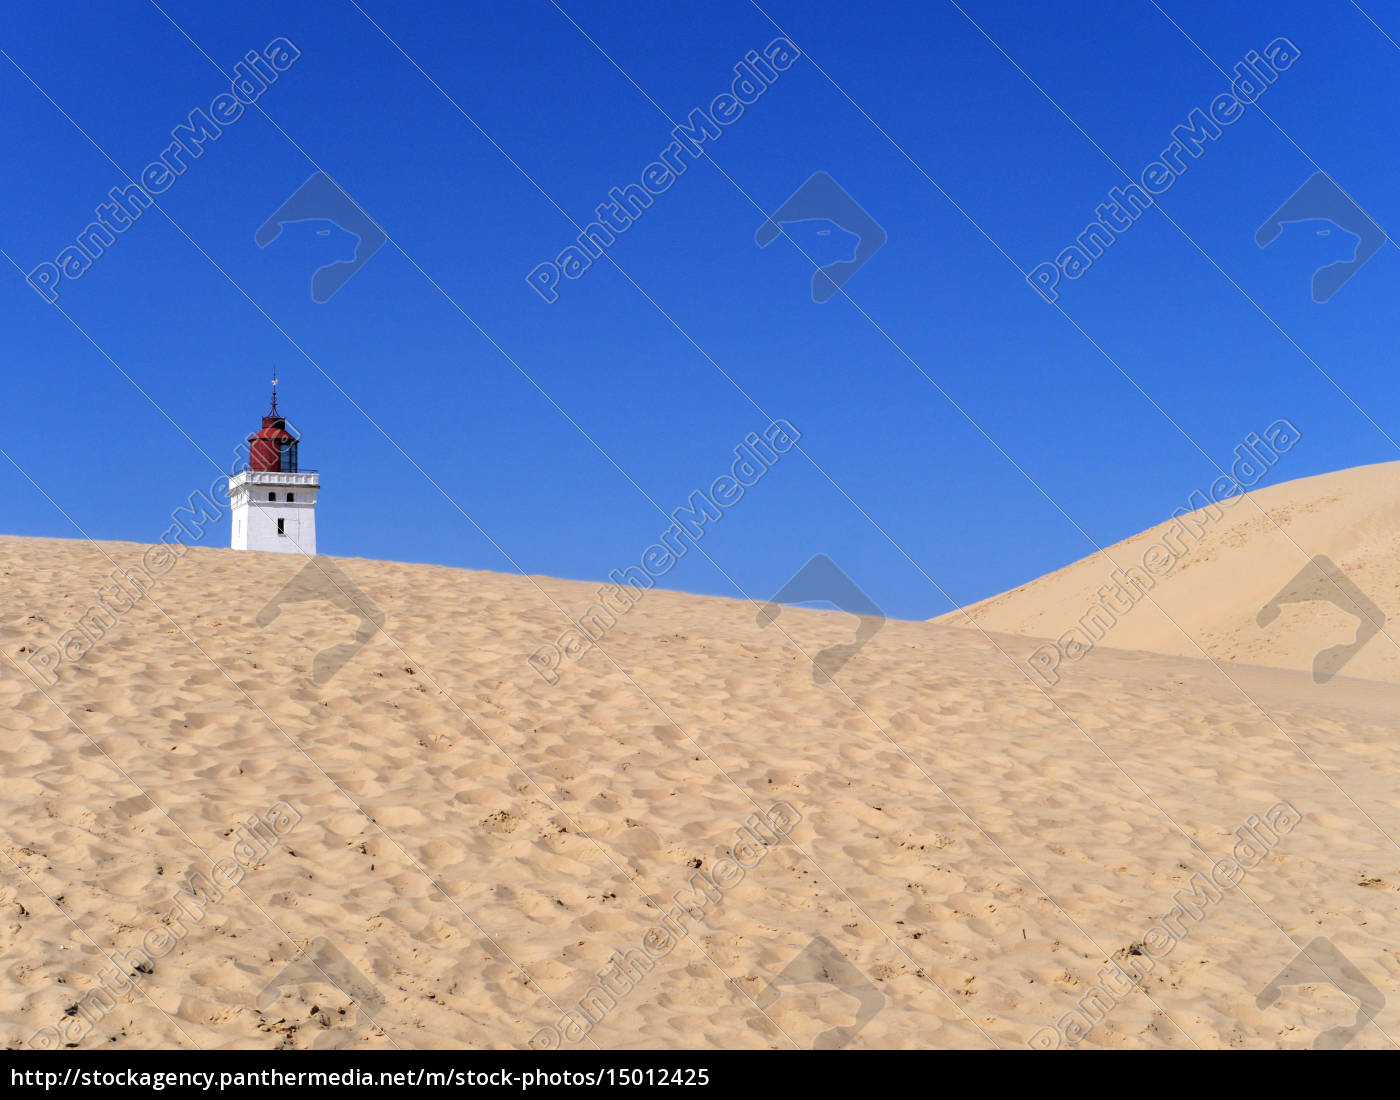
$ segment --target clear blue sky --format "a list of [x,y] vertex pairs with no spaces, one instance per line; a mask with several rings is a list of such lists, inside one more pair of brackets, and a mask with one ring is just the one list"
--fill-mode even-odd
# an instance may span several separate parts
[[[1151,3],[922,3],[861,5],[770,0],[697,5],[561,2],[395,4],[361,0],[397,48],[352,3],[170,3],[22,6],[7,12],[0,77],[5,108],[1,246],[19,267],[0,265],[7,450],[93,538],[156,541],[178,504],[214,476],[198,446],[223,461],[263,414],[273,363],[282,374],[283,409],[304,433],[302,462],[323,472],[317,527],[323,553],[595,579],[635,562],[669,522],[661,516],[727,471],[733,446],[775,416],[791,420],[804,438],[701,542],[726,574],[693,552],[662,583],[689,591],[768,598],[814,553],[827,553],[893,617],[924,618],[965,603],[1028,580],[1159,521],[1214,478],[1240,439],[1285,416],[1304,433],[1269,481],[1400,458],[1394,334],[1400,257],[1389,243],[1324,305],[1310,299],[1313,268],[1351,253],[1348,239],[1296,223],[1263,250],[1253,233],[1320,166],[1383,226],[1400,227],[1396,147],[1400,50],[1346,0],[1237,5],[1161,0],[1178,29]],[[1114,188],[1158,158],[1176,128],[1230,85],[1182,30],[1224,69],[1286,35],[1302,55],[1078,281],[1063,280],[1057,310],[1021,274],[1070,245]],[[671,141],[672,123],[729,89],[735,64],[781,32],[804,53],[616,243],[600,261],[546,305],[525,275],[568,245],[612,188],[634,183]],[[51,305],[24,278],[75,240],[113,187],[138,174],[169,145],[171,129],[229,87],[219,71],[283,35],[303,53],[249,109],[157,201],[98,260]],[[754,240],[764,218],[816,171],[827,171],[889,234],[885,244],[830,302],[811,300],[812,263],[837,259],[842,237],[804,225],[763,249]],[[392,238],[325,304],[311,300],[311,272],[350,253],[350,238],[301,222],[260,250],[253,233],[319,167],[335,178]],[[5,533],[73,537],[71,524],[9,463],[0,462]],[[1400,42],[1400,1],[1366,0],[1366,12]],[[208,540],[227,546],[227,520]]]

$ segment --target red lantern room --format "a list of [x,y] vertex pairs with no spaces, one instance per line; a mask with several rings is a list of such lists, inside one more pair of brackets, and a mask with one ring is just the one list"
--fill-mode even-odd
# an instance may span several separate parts
[[277,405],[276,378],[274,373],[271,408],[268,414],[263,417],[261,429],[247,439],[249,446],[249,466],[252,471],[294,473],[298,472],[298,439],[287,430],[285,419],[280,416]]

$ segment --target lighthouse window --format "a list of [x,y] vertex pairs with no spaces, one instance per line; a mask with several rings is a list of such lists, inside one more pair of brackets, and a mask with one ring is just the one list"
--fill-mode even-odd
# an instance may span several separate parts
[[286,502],[294,502],[294,494],[289,492],[286,496]]
[[277,500],[277,496],[275,492],[270,492],[267,499],[271,502],[275,502]]
[[277,534],[280,536],[285,536],[285,531],[284,526],[285,522],[284,518],[277,518]]

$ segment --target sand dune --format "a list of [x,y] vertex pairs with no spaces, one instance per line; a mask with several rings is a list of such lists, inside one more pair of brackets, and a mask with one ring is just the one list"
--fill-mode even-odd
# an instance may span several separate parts
[[[970,618],[984,629],[1059,641],[1062,658],[1052,675],[1077,675],[1076,653],[1108,646],[1313,671],[1318,653],[1360,641],[1354,653],[1339,650],[1320,664],[1319,679],[1340,675],[1400,683],[1400,462],[1356,468],[1276,485],[1159,525],[1018,588],[938,618],[939,623],[967,626]],[[1260,612],[1290,586],[1298,601],[1280,604],[1261,626]],[[1055,655],[1046,649],[1037,662],[1047,670]],[[1319,567],[1309,564],[1318,556],[1331,561]]]
[[[342,1043],[372,1047],[877,1047],[1078,1045],[1100,1047],[1304,1047],[1369,1008],[1350,1046],[1391,1046],[1399,1034],[1400,770],[1393,744],[1400,685],[1338,677],[1322,691],[1305,670],[1240,668],[1237,686],[1200,658],[1102,651],[1047,695],[1017,665],[1027,639],[927,623],[887,623],[826,685],[815,682],[812,654],[855,637],[851,616],[792,608],[761,630],[753,604],[650,591],[550,685],[525,660],[593,601],[595,585],[369,561],[317,559],[335,584],[294,586],[275,614],[267,606],[304,565],[293,557],[190,548],[85,649],[53,665],[51,647],[84,616],[113,571],[151,558],[139,544],[0,538],[0,664],[3,1034],[6,1045],[296,1047]],[[1395,595],[1367,565],[1388,543],[1382,513],[1325,548],[1380,602]],[[1298,499],[1288,524],[1299,535],[1331,529]],[[1340,992],[1325,977],[1341,956],[1365,981]],[[1241,505],[1230,513],[1231,538],[1262,538]],[[216,890],[173,901],[193,871]],[[1262,591],[1283,583],[1260,568],[1241,580]],[[1393,466],[1356,475],[1392,480]],[[355,616],[344,591],[374,614]]]

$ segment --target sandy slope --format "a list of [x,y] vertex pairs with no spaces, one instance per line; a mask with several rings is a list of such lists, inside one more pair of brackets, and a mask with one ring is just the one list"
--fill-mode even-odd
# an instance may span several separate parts
[[[1314,574],[1314,580],[1342,600],[1343,608],[1317,601],[1289,603],[1263,628],[1257,614],[1318,555],[1329,557],[1382,615],[1361,607],[1383,630],[1367,641],[1345,665],[1343,676],[1400,682],[1400,462],[1355,468],[1272,486],[1195,516],[1176,533],[1168,534],[1176,521],[1169,521],[1011,591],[940,617],[936,622],[966,627],[969,615],[984,629],[1053,640],[1073,631],[1097,645],[1311,670],[1317,652],[1355,639],[1357,599]],[[1086,611],[1107,598],[1114,622],[1099,616],[1081,629]],[[1113,573],[1132,566],[1151,584],[1122,584]],[[1153,546],[1165,548],[1171,557],[1157,553],[1148,561],[1160,571],[1155,577],[1143,562]],[[1073,660],[1065,659],[1056,672],[1063,678],[1077,673]]]
[[[1389,1046],[1400,1033],[1400,848],[1400,767],[1393,740],[1400,686],[1338,679],[1321,693],[1304,672],[1241,668],[1238,688],[1200,659],[1105,652],[1047,697],[1008,658],[1025,640],[930,624],[889,623],[824,687],[807,655],[855,635],[849,616],[791,609],[760,630],[751,604],[652,591],[585,657],[549,686],[524,661],[594,599],[591,585],[343,559],[344,575],[382,610],[383,627],[327,682],[315,683],[316,653],[354,639],[355,617],[316,599],[258,618],[299,559],[193,548],[44,690],[21,670],[86,609],[114,566],[134,566],[144,546],[0,538],[0,780],[2,1037],[11,1046],[61,1022],[80,1045],[296,1046],[338,1038],[371,1046],[521,1046],[587,995],[613,950],[658,952],[577,1046],[808,1046],[833,1027],[855,1024],[860,1000],[817,980],[764,997],[765,985],[821,936],[836,953],[826,966],[877,1010],[852,1039],[853,1046],[1021,1045],[1086,999],[1111,957],[1146,973],[1106,1005],[1085,1046],[1302,1046],[1355,1014],[1343,994],[1315,978],[1261,1008],[1255,996],[1313,937],[1326,936],[1389,1001],[1352,1046]],[[1153,931],[1189,879],[1236,846],[1236,830],[1284,800],[1302,815],[1260,861],[1168,945]],[[235,852],[237,822],[281,800],[301,818],[176,937],[158,928],[183,877]],[[785,802],[788,831],[665,952],[650,929],[699,868],[718,875],[744,821]],[[357,1027],[349,997],[304,966],[285,989],[263,993],[301,946],[325,939],[378,991],[362,997],[374,1022]],[[93,992],[108,966],[152,941],[169,950],[104,1014]]]

